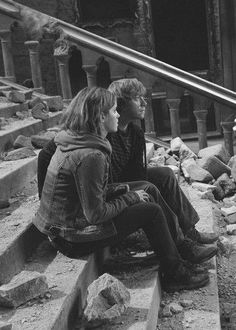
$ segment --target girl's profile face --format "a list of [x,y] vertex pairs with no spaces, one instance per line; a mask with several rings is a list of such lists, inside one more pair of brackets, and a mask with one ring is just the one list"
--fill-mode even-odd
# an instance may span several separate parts
[[116,101],[112,108],[108,111],[108,113],[104,115],[104,119],[103,124],[104,128],[107,133],[116,132],[118,128],[118,119],[120,116],[117,111],[116,108],[117,108],[117,104]]

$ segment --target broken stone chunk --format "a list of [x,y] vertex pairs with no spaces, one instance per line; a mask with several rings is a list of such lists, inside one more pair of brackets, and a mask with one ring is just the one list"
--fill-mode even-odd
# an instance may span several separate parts
[[216,156],[218,158],[223,162],[226,164],[227,164],[230,158],[230,156],[229,154],[223,145],[219,144],[212,146],[201,149],[198,154],[198,157],[201,158],[212,156]]
[[183,168],[186,170],[190,177],[193,181],[208,182],[212,180],[213,180],[213,178],[211,174],[207,171],[203,169],[198,165],[197,164],[193,158],[189,158],[189,159],[184,160],[181,165],[182,165],[182,170]]
[[21,147],[33,148],[32,144],[31,143],[31,138],[29,137],[27,137],[23,135],[19,135],[14,142],[13,147],[16,148],[23,148]]
[[[214,185],[217,187],[219,186],[223,189],[224,193],[224,197],[231,194],[235,193],[236,189],[236,183],[232,181],[230,177],[226,174],[228,173],[224,173],[215,181]],[[217,191],[217,188],[216,189]],[[215,194],[215,191],[214,192]]]
[[181,306],[185,308],[187,307],[191,307],[193,305],[193,301],[191,300],[184,299],[180,301]]
[[231,174],[231,170],[229,166],[228,166],[215,156],[208,156],[197,160],[197,164],[204,169],[211,173],[214,178],[216,179],[221,175],[226,172],[229,176]]
[[17,307],[30,300],[38,296],[43,294],[48,291],[48,287],[45,276],[41,274],[36,272],[27,271],[23,271],[17,275],[7,284],[0,286],[0,305],[6,307]]
[[227,208],[223,207],[222,206],[221,211],[224,216],[226,216],[236,213],[236,206],[232,206]]
[[170,142],[170,147],[172,152],[179,152],[181,145],[185,143],[180,139],[182,138],[177,137],[173,139]]
[[190,158],[191,159],[196,159],[197,157],[197,155],[188,147],[183,143],[180,147],[179,152],[179,157],[181,162],[185,160]]
[[113,319],[113,318],[121,315],[126,309],[130,301],[130,293],[123,284],[117,279],[109,274],[105,273],[92,283],[88,288],[87,303],[86,307],[84,311],[84,318],[89,324],[96,323],[100,321],[105,321]]
[[170,306],[170,309],[173,314],[177,314],[183,311],[183,307],[177,303],[173,303],[175,302],[172,303],[168,306]]
[[232,235],[236,235],[236,224],[231,224],[226,226],[227,234]]
[[205,183],[197,182],[193,182],[192,185],[193,188],[198,190],[202,192],[204,192],[208,190],[212,190],[211,191],[215,189],[217,187],[214,185],[207,184]]
[[8,152],[4,159],[6,161],[11,161],[20,159],[27,158],[31,157],[36,156],[36,153],[31,149],[27,147],[23,147],[23,148],[16,149],[12,151]]
[[33,107],[31,112],[33,117],[36,119],[46,120],[49,116],[47,106],[43,103],[39,103],[37,104]]

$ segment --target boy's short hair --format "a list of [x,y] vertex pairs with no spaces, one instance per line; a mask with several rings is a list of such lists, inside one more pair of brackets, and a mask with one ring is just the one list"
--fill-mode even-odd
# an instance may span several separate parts
[[108,90],[116,95],[117,99],[117,111],[120,113],[122,110],[130,100],[130,99],[134,98],[138,96],[144,96],[146,93],[146,89],[142,83],[138,79],[134,78],[125,78],[127,79],[122,79],[114,81],[109,85]]

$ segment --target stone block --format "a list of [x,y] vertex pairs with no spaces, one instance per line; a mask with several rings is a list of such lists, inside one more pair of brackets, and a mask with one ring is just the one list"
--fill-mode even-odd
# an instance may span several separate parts
[[177,314],[182,312],[183,311],[183,307],[177,303],[173,302],[169,304],[170,308],[170,309],[173,314]]
[[216,156],[218,158],[227,165],[230,158],[230,156],[229,154],[223,145],[219,144],[216,145],[212,146],[201,149],[198,153],[198,157],[201,158],[212,156]]
[[197,156],[188,146],[183,143],[184,144],[181,144],[179,151],[179,157],[181,162],[185,160],[190,158],[191,159],[196,159],[197,157]]
[[42,134],[36,135],[32,135],[31,137],[31,141],[32,145],[36,148],[42,148],[51,140],[55,137],[56,133],[55,131],[47,131]]
[[48,291],[48,287],[45,276],[39,273],[35,272],[26,271],[22,271],[21,273],[17,275],[7,284],[0,286],[0,305],[4,307],[13,307],[15,308],[36,297],[43,294]]
[[38,119],[45,120],[49,118],[48,110],[46,105],[43,103],[39,103],[37,104],[32,108],[31,113],[33,117],[33,118]]
[[177,137],[173,139],[170,142],[170,147],[173,153],[174,152],[179,152],[181,145],[185,143],[180,139],[182,138]]
[[11,330],[12,328],[12,324],[11,323],[7,323],[3,322],[0,321],[0,330]]
[[231,214],[227,215],[225,219],[228,224],[235,224],[236,222],[236,213]]
[[230,195],[234,193],[235,193],[236,189],[236,183],[232,181],[230,177],[226,174],[228,173],[224,173],[215,181],[214,185],[217,187],[219,187],[219,186],[223,189],[225,197],[225,196]]
[[23,148],[16,149],[9,152],[7,154],[4,159],[6,161],[18,160],[19,159],[27,158],[31,157],[36,156],[36,153],[31,149],[27,147],[21,147]]
[[153,166],[164,166],[165,164],[165,156],[161,155],[157,155],[157,156],[150,158],[150,164],[148,165]]
[[40,97],[36,97],[32,98],[32,99],[28,101],[28,105],[31,110],[35,105],[36,105],[44,102],[43,101]]
[[122,283],[114,277],[106,273],[105,273],[92,283],[88,288],[87,303],[86,307],[84,311],[84,316],[85,320],[91,324],[95,323],[99,321],[111,320],[115,317],[120,316],[126,309],[130,301],[130,293]]
[[33,148],[31,141],[31,138],[29,137],[27,137],[23,135],[19,135],[16,139],[13,144],[13,147],[17,149],[18,148],[26,147],[29,148]]
[[226,230],[228,235],[236,235],[236,224],[231,224],[226,226]]
[[18,103],[22,103],[30,99],[32,95],[33,90],[12,90],[8,91],[3,91],[2,93],[7,97],[10,102]]
[[63,102],[62,97],[60,96],[52,96],[50,97],[44,99],[44,100],[47,104],[50,111],[54,112],[55,111],[59,111],[63,110],[64,105]]
[[211,173],[214,178],[216,179],[221,175],[226,172],[229,176],[231,174],[231,170],[229,166],[228,166],[215,156],[207,156],[197,160],[197,164],[204,169]]
[[222,206],[221,211],[224,216],[227,216],[235,213],[236,215],[236,206],[232,206],[231,207],[227,207],[227,208],[223,207]]
[[183,170],[183,167],[187,172],[192,180],[195,181],[205,182],[209,182],[214,179],[213,178],[211,174],[206,170],[201,168],[193,158],[188,159],[184,160],[181,165]]
[[198,190],[202,192],[209,191],[209,190],[213,191],[216,187],[215,185],[206,184],[206,183],[197,182],[193,182],[192,185],[193,188]]

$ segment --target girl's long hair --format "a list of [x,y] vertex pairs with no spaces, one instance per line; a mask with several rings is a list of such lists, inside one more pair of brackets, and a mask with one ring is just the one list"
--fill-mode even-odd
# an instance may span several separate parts
[[109,110],[113,107],[116,101],[116,96],[112,93],[104,88],[98,87],[94,87],[92,88],[86,87],[79,92],[70,103],[61,120],[61,128],[65,130],[69,130],[71,133],[76,134],[83,132],[100,134],[101,115],[102,113],[107,114]]

